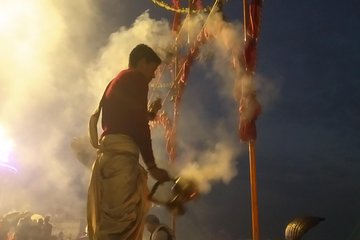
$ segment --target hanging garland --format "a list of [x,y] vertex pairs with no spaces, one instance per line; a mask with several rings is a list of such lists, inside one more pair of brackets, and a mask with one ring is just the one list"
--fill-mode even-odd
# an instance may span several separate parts
[[[161,7],[165,8],[167,10],[178,13],[182,13],[186,14],[189,13],[189,8],[180,8],[182,7],[176,8],[174,7],[169,5],[169,4],[163,1],[159,0],[153,0],[151,1]],[[209,12],[211,8],[210,5],[200,10],[194,9],[191,10],[191,14],[192,13]]]

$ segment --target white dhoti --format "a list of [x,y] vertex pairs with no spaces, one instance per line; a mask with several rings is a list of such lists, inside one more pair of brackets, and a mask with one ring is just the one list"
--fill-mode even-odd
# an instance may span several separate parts
[[88,195],[87,215],[88,219],[88,231],[90,240],[142,240],[144,224],[143,220],[150,207],[150,203],[147,198],[149,191],[147,185],[147,174],[143,167],[139,164],[139,150],[137,146],[131,138],[125,135],[118,134],[116,135],[106,135],[101,140],[98,156],[93,166],[92,174],[89,186]]

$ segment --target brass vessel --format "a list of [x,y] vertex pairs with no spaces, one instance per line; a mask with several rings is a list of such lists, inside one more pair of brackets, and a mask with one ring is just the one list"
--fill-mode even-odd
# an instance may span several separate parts
[[158,200],[153,197],[157,189],[162,183],[157,182],[153,187],[149,196],[149,199],[155,203],[166,206],[168,210],[178,215],[182,215],[185,213],[185,209],[184,205],[188,202],[195,199],[199,197],[199,192],[198,187],[195,182],[189,179],[184,178],[178,177],[172,180],[174,183],[171,189],[170,198],[166,201],[162,201]]

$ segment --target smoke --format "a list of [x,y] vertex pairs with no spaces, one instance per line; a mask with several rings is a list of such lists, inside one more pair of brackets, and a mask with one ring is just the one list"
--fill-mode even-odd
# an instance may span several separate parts
[[[185,175],[196,180],[199,184],[202,191],[207,192],[210,190],[210,183],[221,180],[228,183],[236,174],[236,165],[234,161],[239,152],[238,147],[233,144],[227,144],[232,137],[230,132],[220,120],[214,125],[205,124],[206,118],[200,114],[202,105],[197,108],[192,104],[193,111],[187,114],[185,107],[181,110],[182,121],[193,124],[197,123],[199,131],[203,131],[203,133],[195,134],[195,130],[191,130],[192,139],[178,139],[180,154],[178,161],[180,165],[170,166],[167,165],[174,174]],[[98,59],[91,67],[87,73],[90,85],[90,91],[95,96],[101,96],[103,90],[110,79],[121,69],[126,68],[129,53],[134,46],[144,42],[151,46],[164,58],[173,51],[173,46],[174,36],[170,29],[168,21],[162,20],[154,20],[150,18],[148,12],[146,12],[139,16],[130,28],[122,27],[116,32],[111,35],[107,44],[101,51]],[[226,57],[230,51],[240,51],[241,41],[235,39],[239,38],[239,29],[230,25],[225,25],[228,27],[219,27],[211,32],[215,37],[216,41],[209,43],[217,46],[213,52],[216,56],[220,56],[214,64],[217,68],[211,69],[222,74],[223,72],[234,72],[234,70],[230,71],[229,61]],[[195,17],[186,20],[182,32],[178,37],[187,43],[186,35],[192,42],[201,29],[205,19],[203,15],[199,17]],[[153,133],[153,143],[156,155],[161,165],[167,164],[160,161],[167,159],[166,153],[161,149],[164,149],[163,137],[163,133]],[[208,140],[204,138],[214,128],[218,129],[216,134]],[[186,125],[181,128],[181,136],[188,135],[189,129]],[[225,95],[226,88],[230,89],[230,84],[222,84],[219,88]],[[207,144],[201,149],[197,144],[193,145],[194,142],[200,142],[205,143],[206,140]],[[231,82],[231,77],[226,74],[224,81]],[[208,21],[219,22],[219,15],[214,15],[217,19]],[[187,159],[191,159],[187,166],[184,165]],[[217,94],[216,89],[211,93],[203,93],[206,94]],[[225,47],[220,42],[225,41]],[[217,171],[210,171],[216,167]],[[171,105],[171,101],[165,103]],[[220,36],[218,40],[217,35]]]
[[74,161],[73,156],[69,150],[69,143],[72,136],[84,131],[85,127],[79,125],[83,120],[88,104],[83,100],[86,95],[85,82],[80,78],[89,63],[86,59],[91,55],[90,44],[84,45],[87,37],[92,37],[92,27],[97,25],[96,12],[92,7],[91,1],[59,1],[33,0],[29,1],[11,0],[5,0],[0,2],[0,51],[2,55],[0,62],[0,80],[1,84],[0,95],[0,122],[6,130],[9,138],[14,142],[10,162],[17,167],[19,171],[17,175],[11,177],[11,188],[2,188],[1,195],[3,195],[0,211],[5,212],[13,209],[22,210],[38,211],[42,213],[54,213],[61,210],[77,214],[83,210],[83,197],[88,175],[79,163]]
[[[213,89],[200,88],[189,94],[186,89],[182,107],[180,111],[180,116],[178,143],[178,159],[174,166],[176,174],[194,180],[198,185],[201,192],[206,193],[210,191],[213,184],[220,181],[228,184],[237,173],[236,160],[240,153],[240,149],[236,136],[237,127],[235,121],[237,120],[236,107],[234,99],[234,84],[239,81],[238,76],[242,71],[239,65],[233,66],[233,57],[238,56],[241,52],[243,38],[240,23],[229,23],[224,21],[220,13],[216,12],[208,16],[200,14],[186,18],[177,38],[185,48],[189,46],[200,39],[199,33],[206,27],[207,40],[204,44],[200,44],[200,51],[197,59],[200,63],[205,77],[194,79],[190,74],[189,81],[199,81],[208,86],[211,80]],[[208,115],[215,110],[211,109],[204,109],[204,105],[214,104],[216,100],[220,111],[225,114],[220,117]],[[197,87],[189,83],[187,88]],[[193,68],[200,67],[194,64]]]
[[[180,114],[181,118],[178,131],[178,158],[176,163],[170,166],[166,161],[164,137],[163,131],[157,129],[153,130],[153,142],[155,154],[160,165],[166,167],[175,175],[184,175],[198,182],[201,192],[210,192],[212,183],[219,181],[229,183],[236,174],[236,159],[240,153],[240,148],[234,134],[237,130],[237,120],[238,116],[236,103],[243,88],[250,89],[254,87],[243,75],[243,70],[238,59],[243,47],[243,37],[241,23],[237,22],[231,23],[224,21],[221,13],[215,11],[209,17],[200,14],[186,18],[179,35],[175,36],[171,31],[168,21],[150,19],[148,11],[139,16],[130,28],[122,27],[116,32],[111,35],[108,42],[101,50],[98,58],[87,72],[87,76],[91,93],[98,98],[102,93],[109,80],[120,70],[127,67],[128,54],[135,45],[145,42],[156,50],[165,61],[174,54],[174,41],[177,40],[181,48],[185,49],[198,40],[200,31],[205,27],[208,35],[207,41],[201,45],[199,55],[197,60],[204,65],[210,62],[211,66],[205,65],[205,79],[191,79],[188,81],[213,81],[215,89],[208,92],[204,91],[195,95],[185,95]],[[214,95],[216,100],[222,102],[218,105],[223,109],[225,115],[213,121],[208,121],[208,112],[204,112],[203,105],[210,103],[204,101],[188,102],[188,107],[186,98],[205,98],[201,95]],[[165,98],[166,109],[171,111],[172,102]],[[157,94],[161,97],[165,97],[166,93],[156,90],[150,96]]]
[[243,80],[243,74],[244,72],[242,67],[239,63],[239,57],[242,55],[243,41],[242,23],[238,22],[228,22],[224,21],[223,16],[220,12],[215,11],[206,18],[199,16],[196,21],[198,25],[204,26],[206,30],[207,40],[201,47],[199,58],[200,62],[207,65],[211,63],[212,72],[216,74],[218,77],[213,79],[221,81],[222,88],[220,88],[220,92],[225,98],[232,97],[238,101],[241,94],[241,87]]
[[233,160],[237,152],[233,151],[233,148],[228,146],[225,142],[222,142],[214,144],[213,149],[198,153],[194,148],[190,151],[190,147],[187,151],[188,158],[195,160],[185,167],[180,173],[180,175],[186,177],[184,178],[193,179],[197,183],[201,192],[206,192],[210,191],[211,187],[211,183],[215,181],[221,180],[225,183],[229,183],[231,179],[235,176],[237,172],[236,167]]
[[[19,170],[16,180],[19,185],[5,198],[0,198],[3,202],[0,212],[14,209],[39,211],[43,213],[56,213],[63,212],[82,217],[84,213],[86,190],[90,171],[79,162],[71,147],[78,149],[85,148],[85,159],[94,154],[86,141],[88,116],[94,111],[107,84],[120,70],[127,67],[128,55],[132,48],[139,43],[145,43],[154,48],[164,60],[173,54],[174,35],[170,29],[168,21],[151,19],[148,12],[141,14],[130,27],[121,27],[110,36],[98,30],[105,23],[95,1],[87,1],[5,0],[0,3],[0,51],[2,55],[0,62],[0,101],[0,122],[8,132],[14,143],[12,161]],[[231,24],[224,22],[219,14],[214,14],[210,19],[200,15],[186,21],[181,38],[185,48],[187,41],[194,41],[204,22],[212,36],[201,48],[199,58],[200,62],[211,62],[211,67],[200,65],[206,73],[197,79],[192,79],[191,74],[189,81],[201,81],[204,87],[209,82],[213,82],[212,88],[189,90],[199,85],[190,83],[186,91],[180,113],[178,141],[179,155],[176,163],[170,167],[167,163],[162,129],[153,130],[153,142],[155,154],[160,166],[165,166],[175,175],[179,174],[195,180],[203,193],[209,192],[213,184],[219,181],[229,183],[237,173],[236,168],[236,160],[241,150],[237,141],[237,106],[234,100],[234,88],[241,69],[232,67],[233,55],[240,52],[242,47],[242,36],[240,23]],[[216,100],[218,109],[212,109],[211,105]],[[79,137],[77,141],[73,141],[73,137]]]
[[170,47],[173,39],[172,33],[168,22],[164,20],[157,21],[149,17],[149,13],[145,12],[137,18],[130,28],[122,27],[116,32],[111,35],[107,44],[101,50],[99,57],[89,69],[87,73],[87,77],[90,84],[90,91],[98,98],[100,97],[107,83],[122,69],[126,68],[128,64],[128,56],[131,50],[139,43],[145,43],[155,49],[162,59],[164,59],[167,53],[168,48]]

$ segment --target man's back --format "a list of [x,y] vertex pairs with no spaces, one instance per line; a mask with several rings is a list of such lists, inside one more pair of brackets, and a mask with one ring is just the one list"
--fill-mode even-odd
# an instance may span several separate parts
[[145,162],[154,162],[154,158],[152,149],[150,131],[148,123],[147,98],[148,90],[148,83],[143,75],[139,71],[128,69],[127,70],[121,71],[111,82],[106,91],[102,100],[102,126],[104,131],[102,135],[115,134],[123,134],[132,138],[138,146]]
[[103,135],[112,134],[124,134],[133,138],[137,137],[133,129],[142,128],[147,125],[147,100],[148,84],[140,72],[128,69],[127,70],[121,71],[111,82],[105,93],[102,101],[103,109],[102,124],[104,132]]

